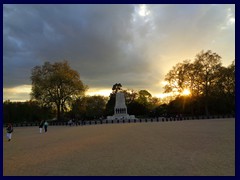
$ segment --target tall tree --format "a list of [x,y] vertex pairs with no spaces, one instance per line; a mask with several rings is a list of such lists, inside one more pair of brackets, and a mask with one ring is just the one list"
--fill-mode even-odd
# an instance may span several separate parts
[[200,89],[204,97],[205,103],[205,114],[208,115],[209,115],[209,111],[208,107],[209,97],[210,93],[217,81],[218,77],[217,75],[221,67],[221,58],[217,53],[213,53],[211,50],[205,51],[207,52],[202,51],[198,54],[196,56],[194,63],[199,76],[198,75],[200,82],[199,81]]
[[209,97],[217,83],[221,69],[221,57],[217,53],[213,53],[213,52],[209,50],[205,52],[202,51],[196,55],[195,61],[191,64],[190,61],[184,61],[183,63],[179,63],[171,69],[164,79],[169,83],[164,87],[165,92],[174,92],[180,95],[186,89],[190,90],[192,98],[192,100],[201,97],[204,99],[205,114],[208,115],[209,113]]
[[165,80],[167,83],[164,88],[166,93],[167,93],[171,92],[176,94],[177,95],[181,94],[185,89],[189,89],[193,94],[196,84],[196,80],[194,75],[195,73],[195,68],[193,64],[189,62],[191,61],[189,60],[185,60],[181,63],[178,63],[169,71],[165,77]]
[[223,109],[229,113],[234,113],[235,111],[235,64],[233,60],[232,64],[227,67],[221,67],[221,68],[218,74],[217,73],[218,80],[216,83],[216,84],[212,90],[210,95],[219,101],[220,102],[216,103],[219,107],[221,104],[222,109]]
[[59,120],[68,102],[84,93],[87,87],[83,85],[82,81],[80,80],[80,76],[78,72],[72,69],[69,65],[67,61],[59,62],[52,64],[50,62],[46,62],[41,66],[37,66],[32,69],[32,73],[31,77],[32,83],[32,87],[31,98],[37,100],[43,104],[51,105],[55,107],[57,111],[57,119]]

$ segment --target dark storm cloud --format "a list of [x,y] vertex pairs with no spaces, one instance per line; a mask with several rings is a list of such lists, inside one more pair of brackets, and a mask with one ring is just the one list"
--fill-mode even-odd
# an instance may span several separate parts
[[[8,87],[10,82],[21,84],[29,82],[30,69],[36,65],[42,64],[45,61],[57,61],[65,59],[69,60],[70,64],[74,69],[78,70],[82,77],[88,79],[94,78],[99,79],[109,77],[109,74],[115,73],[111,78],[117,78],[126,72],[133,71],[139,74],[139,69],[147,68],[147,62],[144,62],[143,56],[138,56],[135,51],[130,52],[131,62],[122,63],[128,59],[127,54],[123,51],[123,47],[132,41],[131,20],[134,7],[130,5],[38,5],[18,5],[14,6],[4,6],[4,86]],[[19,72],[22,76],[22,82],[15,78],[16,74],[9,73],[10,68],[17,73],[21,66],[25,66],[25,73]]]
[[84,83],[94,88],[111,88],[114,83],[118,82],[122,83],[124,87],[135,89],[148,89],[156,93],[161,93],[162,87],[158,85],[172,66],[186,58],[191,58],[203,49],[211,49],[219,54],[228,58],[226,62],[231,61],[235,50],[234,44],[235,34],[235,9],[234,5],[79,5],[19,5],[3,5],[3,72],[4,88],[17,86],[25,84],[30,85],[30,81],[31,69],[37,65],[41,65],[46,61],[55,62],[57,61],[68,60],[71,67],[79,72]]

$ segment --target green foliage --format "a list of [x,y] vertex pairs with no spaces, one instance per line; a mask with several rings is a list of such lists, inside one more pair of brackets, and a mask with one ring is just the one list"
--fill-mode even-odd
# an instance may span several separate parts
[[168,105],[166,104],[162,104],[158,106],[157,106],[154,111],[154,115],[157,117],[165,116],[167,113],[167,109]]
[[51,107],[41,106],[38,102],[34,101],[18,102],[12,102],[8,100],[9,101],[4,101],[3,106],[3,115],[4,123],[12,122],[34,122],[39,121],[43,119],[52,119],[54,116]]
[[115,104],[116,95],[117,94],[111,93],[109,97],[109,99],[106,105],[105,111],[104,115],[106,116],[113,115],[114,114],[114,110]]
[[[37,66],[33,68],[31,77],[32,83],[32,91],[31,96],[34,101],[23,102],[15,102],[5,101],[3,104],[3,109],[4,123],[9,122],[29,122],[53,118],[56,112],[59,120],[61,114],[65,114],[66,117],[77,119],[96,119],[114,114],[115,101],[117,92],[123,92],[125,95],[126,104],[128,108],[128,114],[140,117],[155,117],[173,115],[182,115],[235,114],[235,61],[227,67],[221,66],[221,57],[217,54],[210,51],[201,51],[196,57],[194,61],[186,60],[181,63],[178,63],[166,74],[165,79],[168,83],[164,88],[166,92],[173,92],[178,93],[175,99],[171,100],[169,104],[165,104],[158,98],[154,97],[146,90],[134,91],[136,90],[123,90],[121,83],[115,83],[112,87],[112,92],[108,98],[101,96],[83,96],[87,87],[82,82],[79,75],[76,71],[71,69],[67,62],[50,64],[49,62],[45,62],[43,66]],[[185,89],[189,89],[191,94],[185,97],[181,94]]]
[[143,104],[145,106],[149,106],[150,101],[152,96],[147,90],[140,90],[138,93],[138,97],[136,101],[140,104]]
[[141,116],[141,117],[145,116],[149,114],[149,110],[148,109],[145,105],[140,103],[136,101],[134,102],[133,102],[129,104],[128,104],[127,108],[128,106],[128,113],[131,114],[132,114],[136,116]]
[[46,61],[43,66],[37,66],[32,69],[32,73],[31,77],[32,83],[32,90],[31,97],[44,105],[55,107],[57,111],[57,119],[60,119],[60,115],[67,109],[67,106],[70,102],[83,94],[86,88],[83,84],[77,71],[71,69],[67,61],[63,61],[65,62],[60,62],[52,64]]
[[100,118],[104,116],[105,107],[107,102],[107,98],[103,96],[86,96],[76,100],[72,105],[72,111],[70,112],[72,117],[72,118],[83,119],[96,119]]
[[123,92],[125,96],[125,100],[126,104],[127,105],[134,102],[134,100],[135,102],[138,96],[138,92],[134,90],[122,90],[122,92]]

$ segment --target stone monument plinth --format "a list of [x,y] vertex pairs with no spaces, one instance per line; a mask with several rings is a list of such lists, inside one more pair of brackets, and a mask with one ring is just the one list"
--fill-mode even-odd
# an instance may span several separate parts
[[116,94],[116,98],[114,110],[114,115],[112,116],[108,116],[107,119],[109,120],[113,120],[117,119],[115,120],[128,119],[135,119],[135,116],[133,115],[128,115],[127,111],[127,107],[125,103],[125,99],[124,94],[125,93],[119,92]]

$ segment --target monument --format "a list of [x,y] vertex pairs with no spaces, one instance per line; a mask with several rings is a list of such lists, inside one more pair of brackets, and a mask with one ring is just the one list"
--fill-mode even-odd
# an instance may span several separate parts
[[107,116],[107,119],[109,120],[113,120],[130,119],[135,119],[135,116],[133,115],[129,115],[127,112],[127,107],[125,103],[125,99],[124,94],[125,93],[119,92],[116,94],[116,98],[114,110],[114,115],[112,116]]

